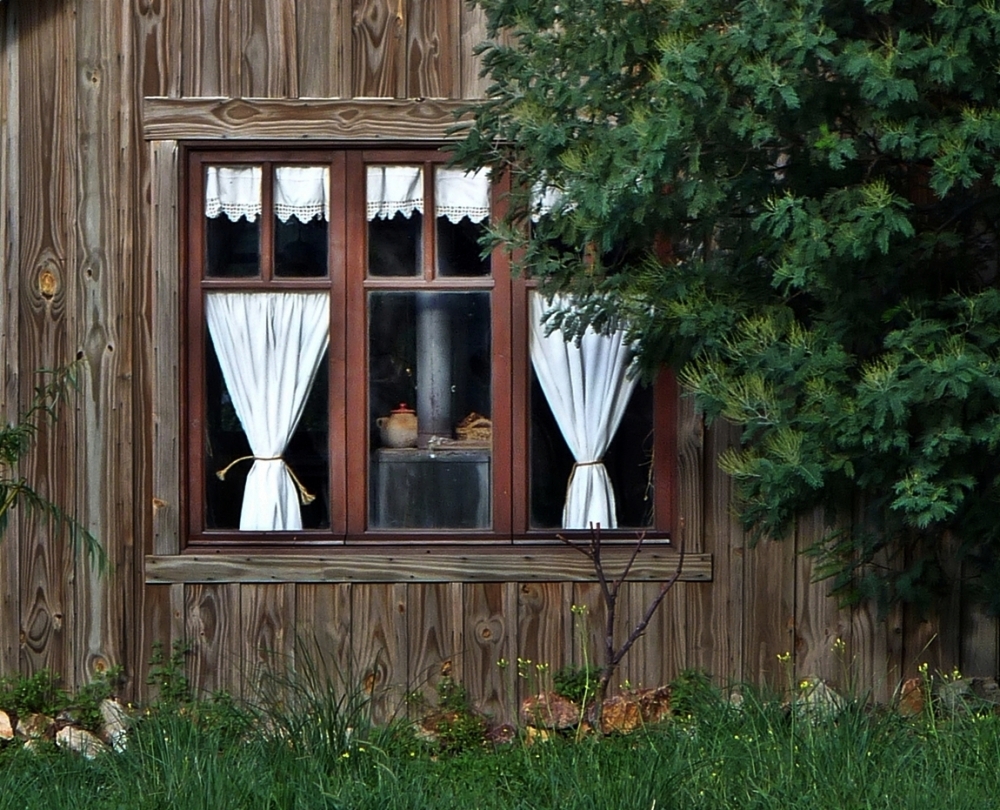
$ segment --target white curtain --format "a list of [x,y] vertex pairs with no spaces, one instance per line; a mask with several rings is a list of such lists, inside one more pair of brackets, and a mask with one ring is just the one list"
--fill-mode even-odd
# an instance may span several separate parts
[[[284,223],[293,216],[304,223],[316,218],[329,219],[330,176],[328,166],[284,166],[275,168],[274,187],[274,214]],[[216,218],[223,214],[234,222],[245,216],[252,223],[262,212],[262,170],[260,166],[243,166],[227,167],[211,166],[206,169],[205,214],[207,218]]]
[[[617,430],[636,382],[626,374],[632,355],[621,330],[603,336],[589,328],[578,343],[566,340],[558,329],[547,335],[544,317],[548,310],[541,295],[533,292],[530,297],[530,354],[538,380],[562,434],[576,462],[569,479],[561,526],[567,529],[587,529],[591,524],[616,529],[617,521],[614,492],[602,459]],[[567,307],[567,301],[557,299],[551,304],[553,309]]]
[[[379,218],[390,219],[399,213],[408,218],[415,212],[424,213],[423,170],[417,166],[368,166],[367,171],[367,220]],[[436,168],[434,177],[435,185],[435,215],[456,223],[467,217],[473,222],[482,222],[490,214],[490,191],[488,171],[468,172],[461,169]]]
[[240,520],[241,531],[296,530],[302,528],[299,496],[305,502],[313,499],[298,482],[282,456],[300,418],[329,338],[329,299],[326,293],[209,292],[206,297],[206,321],[235,410],[251,447],[253,462],[247,477]]

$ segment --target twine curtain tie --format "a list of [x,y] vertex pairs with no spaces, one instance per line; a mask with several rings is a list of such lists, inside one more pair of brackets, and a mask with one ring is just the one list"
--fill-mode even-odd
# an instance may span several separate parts
[[252,455],[247,455],[234,460],[224,468],[216,472],[217,477],[224,482],[226,475],[232,467],[241,462],[249,460],[255,461],[281,461],[284,465],[286,470],[296,486],[299,492],[302,505],[309,505],[315,500],[315,496],[308,492],[288,463],[284,460],[282,456],[266,457],[259,457]]
[[567,482],[566,493],[564,497],[564,501],[568,498],[576,472],[579,467],[597,466],[599,465],[603,466],[603,459],[597,459],[599,460],[594,460],[578,462],[574,462]]

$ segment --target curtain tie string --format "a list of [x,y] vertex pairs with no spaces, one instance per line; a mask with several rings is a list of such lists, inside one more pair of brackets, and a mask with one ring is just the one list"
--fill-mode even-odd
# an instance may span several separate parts
[[575,461],[572,467],[568,480],[567,479],[566,493],[564,497],[564,503],[568,501],[570,491],[577,469],[580,467],[603,465],[603,459],[579,462]]
[[224,481],[226,475],[232,467],[239,463],[247,460],[260,461],[282,461],[288,473],[299,491],[301,503],[307,506],[315,500],[315,496],[308,492],[288,463],[284,460],[282,456],[268,457],[259,457],[252,455],[247,455],[234,460],[224,468],[215,472],[218,478]]

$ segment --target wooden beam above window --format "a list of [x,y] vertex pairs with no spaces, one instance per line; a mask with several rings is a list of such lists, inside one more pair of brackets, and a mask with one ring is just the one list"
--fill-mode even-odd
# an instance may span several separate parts
[[143,135],[146,140],[195,140],[314,141],[393,142],[438,141],[457,136],[452,130],[461,122],[458,113],[469,105],[469,101],[385,99],[318,100],[188,98],[146,97],[143,106]]
[[[585,557],[567,548],[477,549],[460,552],[404,550],[392,554],[371,549],[319,556],[275,554],[243,554],[147,556],[145,560],[145,580],[148,584],[232,582],[324,582],[337,583],[537,581],[592,581],[596,579],[593,568]],[[678,554],[675,550],[649,547],[640,553],[630,573],[629,581],[664,581],[676,571]],[[712,580],[712,554],[690,553],[685,556],[680,580],[703,582]],[[603,556],[608,574],[613,577],[623,568],[631,549],[605,548]]]

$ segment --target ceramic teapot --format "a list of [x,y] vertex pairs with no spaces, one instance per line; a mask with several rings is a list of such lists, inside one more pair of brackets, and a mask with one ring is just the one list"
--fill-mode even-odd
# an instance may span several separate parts
[[391,411],[389,416],[376,418],[376,424],[380,432],[381,444],[386,447],[395,448],[416,447],[418,434],[417,419],[415,411],[407,407],[405,403],[400,403],[399,407]]

